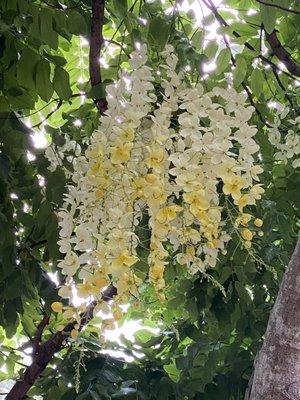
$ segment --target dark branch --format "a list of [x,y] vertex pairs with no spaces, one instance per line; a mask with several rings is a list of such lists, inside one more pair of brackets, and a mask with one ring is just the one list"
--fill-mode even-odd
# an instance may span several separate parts
[[283,47],[278,38],[275,31],[274,31],[270,34],[265,31],[266,39],[270,46],[275,56],[282,62],[283,62],[288,71],[292,74],[296,76],[300,77],[300,65],[299,65],[295,62],[293,60],[291,56],[287,50]]
[[[101,49],[104,41],[103,36],[104,13],[105,9],[105,0],[93,0],[92,3],[91,33],[90,38],[89,66],[89,69],[91,84],[92,87],[96,86],[102,83],[101,75],[100,60]],[[107,109],[107,103],[105,97],[95,98],[94,101],[102,115]]]
[[277,82],[279,86],[282,90],[286,99],[289,103],[292,109],[294,109],[294,105],[292,101],[292,100],[288,94],[286,89],[280,78],[278,73],[275,68],[272,68],[273,73]]
[[[228,27],[229,25],[226,21],[219,13],[217,8],[213,3],[211,0],[202,0],[207,7],[211,10],[214,15],[216,19],[220,24],[220,25]],[[280,72],[286,75],[292,79],[295,79],[295,76],[294,76],[290,73],[286,71],[282,71],[277,65],[261,54],[257,56],[264,62],[264,63],[269,65],[273,68],[275,68],[277,72]],[[244,44],[246,48],[254,52],[256,52],[255,48],[250,44],[246,41]],[[240,38],[241,36],[238,32],[234,31],[233,30],[233,34],[236,38]]]
[[[26,368],[22,378],[16,382],[7,396],[5,400],[23,400],[26,394],[45,369],[55,354],[61,350],[64,345],[64,341],[68,338],[70,333],[74,328],[78,321],[74,321],[65,326],[63,331],[53,334],[51,338],[44,343],[40,343],[43,330],[48,322],[45,316],[37,328],[37,332],[33,341],[34,345],[34,351],[32,357],[32,364]],[[87,311],[81,315],[81,320],[79,330],[80,330],[92,319],[94,308],[97,303],[92,303],[87,309]],[[102,297],[104,301],[110,301],[117,294],[116,289],[113,285],[109,285],[102,293]]]
[[38,353],[41,340],[43,332],[46,326],[48,325],[49,321],[49,316],[45,314],[42,320],[39,324],[37,328],[37,330],[33,339],[32,345],[33,349],[32,354],[35,355]]
[[[255,110],[261,122],[266,125],[269,126],[267,122],[264,119],[260,111],[254,101],[252,97],[252,94],[250,90],[244,82],[242,82],[242,85],[247,94],[250,103]],[[231,61],[234,66],[236,65],[236,60],[231,50],[230,44],[229,43],[225,35],[222,35],[226,46],[230,53]],[[210,7],[208,6],[213,4],[209,1],[209,5],[207,4],[205,0],[203,0],[207,7]],[[225,21],[224,21],[225,23],[227,22]],[[217,16],[216,17],[218,20]]]
[[280,5],[272,3],[267,2],[262,0],[255,0],[259,3],[267,6],[276,8],[287,12],[296,14],[300,14],[300,11],[298,10],[293,9],[289,9]]

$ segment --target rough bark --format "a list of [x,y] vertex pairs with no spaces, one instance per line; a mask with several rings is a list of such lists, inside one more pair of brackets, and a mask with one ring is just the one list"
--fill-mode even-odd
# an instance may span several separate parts
[[[92,87],[96,86],[102,83],[101,75],[100,60],[101,48],[104,42],[102,30],[103,30],[104,18],[105,4],[105,0],[92,0],[92,10],[91,27],[90,42],[89,63],[89,67],[90,79]],[[107,109],[107,103],[105,98],[95,98],[94,101],[102,115]]]
[[282,281],[276,301],[270,316],[264,342],[262,347],[256,358],[253,382],[249,399],[252,400],[300,400],[300,239],[299,239]]

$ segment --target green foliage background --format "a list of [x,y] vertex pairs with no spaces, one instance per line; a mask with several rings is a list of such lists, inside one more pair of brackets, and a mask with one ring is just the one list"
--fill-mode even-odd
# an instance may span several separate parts
[[[264,38],[262,23],[269,34],[275,29],[282,45],[291,55],[295,62],[299,61],[299,2],[288,0],[269,0],[269,7],[255,0],[224,0],[218,12],[229,25],[217,28],[221,40],[206,42],[207,28],[217,19],[213,12],[208,13],[197,28],[194,10],[177,12],[176,7],[182,1],[107,0],[103,33],[106,41],[101,52],[108,67],[102,69],[103,83],[92,89],[89,84],[88,61],[88,48],[81,39],[90,36],[91,0],[3,0],[0,4],[0,91],[0,336],[1,344],[0,363],[0,380],[17,379],[24,371],[26,345],[33,337],[44,312],[51,313],[50,304],[59,299],[55,286],[49,279],[47,272],[55,272],[60,255],[57,247],[58,233],[57,214],[68,179],[62,167],[51,173],[42,150],[34,148],[31,133],[44,129],[49,140],[56,146],[63,145],[66,134],[82,146],[98,125],[99,115],[92,99],[104,96],[106,84],[116,79],[119,69],[128,66],[128,57],[136,42],[146,42],[149,47],[149,61],[154,67],[159,61],[158,53],[168,42],[173,44],[179,57],[180,69],[188,66],[187,79],[195,83],[203,74],[203,65],[216,59],[216,68],[203,82],[208,90],[217,85],[226,87],[228,74],[233,70],[232,55],[237,63],[233,73],[233,85],[239,91],[248,89],[249,101],[258,109],[252,121],[259,126],[260,162],[264,170],[262,181],[267,192],[254,213],[264,220],[264,236],[253,241],[260,258],[253,259],[240,247],[238,237],[229,244],[228,255],[222,257],[212,275],[225,288],[226,296],[203,276],[186,279],[178,266],[170,262],[167,272],[167,301],[164,305],[151,301],[151,293],[145,292],[142,312],[130,307],[126,319],[139,319],[146,316],[145,325],[160,327],[161,333],[154,336],[143,330],[137,333],[135,345],[122,337],[122,344],[110,343],[110,348],[122,350],[136,359],[134,363],[126,363],[116,357],[102,353],[94,320],[80,336],[80,349],[72,341],[67,342],[29,392],[29,399],[41,394],[45,400],[92,399],[242,399],[278,288],[285,267],[293,250],[299,226],[300,174],[290,166],[274,160],[274,151],[267,138],[265,123],[273,120],[272,109],[267,104],[276,101],[289,107],[291,119],[299,113],[298,78],[280,71],[277,60]],[[81,348],[85,368],[80,368],[80,392],[75,393],[73,377]],[[53,314],[44,333],[45,340],[51,336],[57,318]],[[134,356],[138,343],[146,357],[138,359]],[[64,159],[64,167],[72,173],[72,164]],[[298,11],[298,13],[278,9],[276,5]],[[264,266],[268,265],[276,270],[278,278]],[[228,48],[221,35],[227,35],[229,42]],[[28,162],[28,151],[36,158]],[[46,181],[46,186],[40,186],[41,176]],[[24,123],[30,118],[32,129]],[[203,7],[210,1],[200,1]],[[74,124],[79,119],[83,125]]]

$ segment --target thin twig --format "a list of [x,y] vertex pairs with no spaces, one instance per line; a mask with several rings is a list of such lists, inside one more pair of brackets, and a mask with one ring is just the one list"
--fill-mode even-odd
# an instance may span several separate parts
[[38,123],[32,126],[31,128],[37,128],[39,127],[46,121],[61,107],[63,103],[61,99],[59,99],[55,108],[44,117],[46,118],[44,118]]
[[[226,21],[219,13],[217,8],[213,3],[211,0],[202,0],[206,7],[210,9],[214,15],[217,21],[223,26],[228,27],[230,26]],[[264,63],[269,65],[273,68],[276,68],[277,72],[280,72],[284,74],[294,80],[295,79],[299,80],[298,79],[290,73],[286,71],[280,69],[277,65],[267,58],[261,54],[260,53],[257,57],[261,59]],[[246,41],[244,44],[246,48],[250,50],[255,52],[256,51],[254,47]],[[236,38],[240,38],[241,36],[238,32],[234,31],[232,33]]]
[[267,2],[262,0],[256,0],[257,2],[266,6],[273,7],[287,12],[297,14],[298,14],[299,16],[300,12],[299,10],[292,9],[289,9],[280,5],[272,3]]
[[[253,99],[252,94],[246,83],[242,82],[242,85],[247,94],[249,100],[252,107],[254,107],[255,110],[261,122],[267,126],[270,127],[269,125],[264,119],[260,111],[255,103]],[[224,34],[222,35],[226,46],[230,53],[231,61],[234,67],[236,64],[236,60],[232,53],[230,45],[225,35]],[[204,2],[206,5],[205,1]]]

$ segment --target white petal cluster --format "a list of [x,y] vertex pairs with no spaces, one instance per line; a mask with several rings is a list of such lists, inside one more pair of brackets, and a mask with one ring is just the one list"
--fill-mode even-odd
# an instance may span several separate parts
[[[164,61],[156,73],[147,64],[147,49],[145,45],[133,53],[131,60],[131,72],[121,72],[118,82],[107,88],[108,109],[101,119],[100,128],[93,135],[85,155],[77,157],[74,161],[75,173],[63,208],[60,212],[60,251],[66,255],[59,265],[66,277],[66,285],[61,291],[66,294],[76,278],[78,295],[84,298],[101,301],[101,290],[111,283],[117,288],[116,304],[127,302],[130,296],[138,297],[143,283],[150,281],[154,286],[159,298],[163,300],[165,287],[164,272],[171,258],[193,273],[215,266],[219,255],[228,241],[234,225],[247,245],[251,246],[252,232],[247,228],[252,216],[243,212],[246,206],[255,204],[263,192],[258,176],[263,171],[254,161],[254,155],[259,149],[254,139],[257,130],[249,121],[254,109],[246,104],[246,96],[230,88],[216,88],[207,93],[199,83],[194,88],[187,84],[183,72],[176,72],[177,57],[171,46],[167,46],[162,55]],[[142,262],[140,253],[146,254],[150,272],[144,277],[134,272],[135,266]],[[227,203],[236,210],[234,223],[229,222]]]
[[269,130],[268,138],[271,143],[277,150],[274,155],[275,159],[282,161],[286,164],[291,161],[294,168],[300,168],[300,115],[294,119],[288,119],[287,122],[289,125],[288,129],[282,129],[282,121],[286,116],[289,110],[283,110],[282,112],[277,114],[273,126]]

